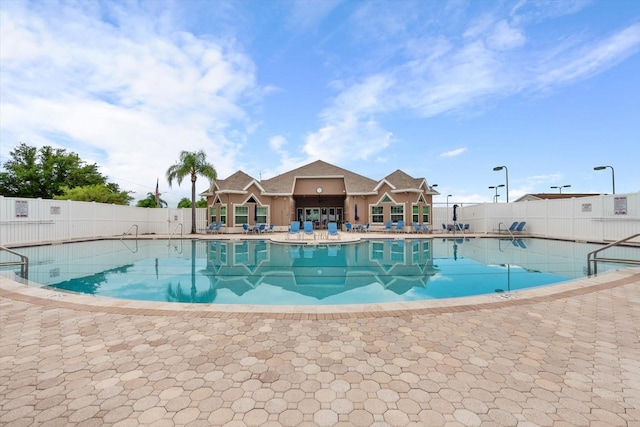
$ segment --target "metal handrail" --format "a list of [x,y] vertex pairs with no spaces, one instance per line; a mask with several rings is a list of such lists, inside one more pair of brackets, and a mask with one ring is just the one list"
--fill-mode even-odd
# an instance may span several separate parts
[[506,224],[502,222],[499,222],[498,234],[502,234],[500,233],[502,232],[501,225],[504,225],[505,227],[505,231],[507,231],[511,236],[512,240],[516,238],[515,237],[512,232],[508,227],[506,227]]
[[18,261],[12,261],[0,262],[0,266],[4,266],[21,265],[21,277],[28,280],[28,267],[29,261],[27,256],[21,254],[11,250],[5,247],[0,246],[0,250],[3,250],[18,257],[22,260]]
[[121,240],[122,240],[124,236],[129,234],[132,229],[135,228],[135,236],[137,240],[138,234],[138,225],[136,224],[134,224],[122,235]]
[[609,244],[603,247],[593,251],[587,254],[587,275],[590,276],[592,275],[592,271],[591,266],[593,262],[593,274],[597,274],[597,262],[601,261],[603,262],[620,263],[629,264],[640,265],[640,261],[636,260],[625,259],[619,258],[597,258],[597,254],[602,251],[611,247],[620,245],[620,244],[640,236],[640,233],[633,235]]
[[182,223],[178,223],[171,234],[170,234],[168,242],[169,241],[170,243],[171,239],[179,227],[180,229],[180,236],[182,239],[183,235],[183,225]]

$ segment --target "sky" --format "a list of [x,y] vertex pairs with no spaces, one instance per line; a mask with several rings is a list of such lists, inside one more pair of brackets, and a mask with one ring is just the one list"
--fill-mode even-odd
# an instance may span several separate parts
[[[509,202],[529,193],[611,193],[614,179],[616,194],[640,191],[640,0],[496,1],[326,0],[106,1],[0,0],[0,163],[6,162],[17,144],[63,148],[78,155],[134,197],[133,204],[155,190],[157,179],[162,199],[172,207],[192,193],[190,179],[168,186],[165,171],[178,160],[180,152],[203,150],[221,180],[240,170],[257,179],[266,179],[319,159],[378,181],[399,169],[436,187],[435,204],[506,202],[505,188],[488,188],[509,182]],[[208,189],[206,177],[197,180],[197,192]],[[612,166],[604,170],[594,171],[596,166]]]

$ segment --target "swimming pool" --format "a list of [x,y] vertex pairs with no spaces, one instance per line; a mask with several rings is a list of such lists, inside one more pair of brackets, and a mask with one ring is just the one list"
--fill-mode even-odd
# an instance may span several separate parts
[[[586,255],[600,245],[536,239],[408,239],[368,240],[352,243],[289,245],[263,240],[173,240],[107,240],[25,248],[19,250],[30,259],[29,280],[68,291],[133,300],[220,304],[306,305],[379,303],[459,297],[509,291],[557,283],[586,276]],[[611,255],[635,259],[640,256],[640,249],[625,247],[612,248]],[[600,272],[625,266],[601,263],[598,268]]]

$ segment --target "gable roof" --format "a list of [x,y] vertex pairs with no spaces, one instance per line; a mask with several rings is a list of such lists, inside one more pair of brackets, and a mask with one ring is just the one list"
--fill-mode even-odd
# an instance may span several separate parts
[[292,194],[296,179],[303,178],[333,177],[338,178],[343,178],[347,194],[369,193],[372,192],[377,182],[371,179],[325,162],[321,160],[318,160],[290,171],[261,182],[266,192],[278,194]]
[[399,169],[381,180],[377,181],[320,160],[308,164],[268,179],[259,181],[242,171],[238,171],[227,178],[222,180],[216,180],[208,191],[202,193],[203,196],[211,195],[215,192],[220,193],[230,193],[245,194],[251,184],[255,184],[266,195],[289,195],[293,193],[295,185],[297,179],[314,178],[339,178],[344,180],[347,195],[375,194],[383,183],[389,184],[392,188],[392,192],[420,191],[422,187],[430,194],[434,191],[429,189],[424,178],[414,178]]
[[414,178],[399,169],[384,178],[388,183],[394,187],[393,192],[420,191],[420,188],[425,181],[423,178]]
[[514,202],[529,201],[551,199],[563,199],[576,198],[597,196],[600,194],[588,193],[533,193],[531,194],[526,194],[515,200]]

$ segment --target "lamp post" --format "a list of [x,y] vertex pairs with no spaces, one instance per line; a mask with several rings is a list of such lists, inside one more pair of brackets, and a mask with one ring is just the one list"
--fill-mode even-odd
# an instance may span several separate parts
[[438,186],[438,184],[434,184],[430,186],[430,190],[433,191],[434,188]]
[[494,203],[497,203],[498,192],[498,188],[505,187],[504,183],[499,185],[495,186],[490,186],[487,188],[491,189],[495,189]]
[[562,188],[568,188],[572,186],[570,185],[565,185],[561,186],[552,186],[549,188],[553,189],[557,189],[559,190],[559,194],[562,194]]
[[600,170],[604,170],[607,168],[611,168],[612,180],[612,191],[615,196],[615,179],[614,168],[611,166],[607,166],[609,165],[605,166],[600,166],[594,167],[594,170],[598,171]]
[[449,197],[453,196],[450,194],[446,196],[446,218],[448,219],[448,207],[449,201],[448,203]]
[[506,186],[506,201],[508,204],[509,200],[509,194],[508,175],[508,170],[506,166],[497,166],[492,169],[495,171],[499,171],[503,169],[505,170],[506,178],[506,182],[505,180]]

